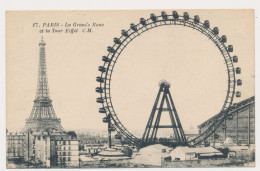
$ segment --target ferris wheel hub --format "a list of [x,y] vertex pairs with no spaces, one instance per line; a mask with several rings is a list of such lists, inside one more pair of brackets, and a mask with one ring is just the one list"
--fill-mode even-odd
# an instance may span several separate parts
[[170,88],[170,83],[167,81],[163,79],[159,81],[159,87],[165,87]]

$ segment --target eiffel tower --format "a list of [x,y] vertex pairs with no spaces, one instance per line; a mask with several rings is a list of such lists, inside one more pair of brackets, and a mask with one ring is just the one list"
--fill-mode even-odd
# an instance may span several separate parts
[[35,131],[52,131],[50,130],[64,131],[62,126],[61,125],[61,121],[56,115],[54,109],[52,105],[52,100],[50,99],[48,86],[47,73],[46,65],[45,48],[46,43],[44,42],[43,37],[39,43],[39,50],[40,48],[39,57],[38,78],[36,94],[36,98],[35,98],[33,107],[30,115],[28,119],[26,119],[26,123],[24,128],[23,128],[22,132]]
[[[180,121],[178,114],[176,109],[169,89],[170,85],[167,81],[163,80],[159,82],[159,91],[157,96],[151,113],[142,138],[142,145],[143,147],[149,145],[154,144],[156,143],[156,139],[157,133],[159,128],[171,128],[173,129],[174,141],[172,138],[172,142],[169,143],[169,145],[187,145],[187,141]],[[163,112],[165,112],[164,114],[168,113],[170,117],[171,123],[171,125],[160,125],[160,119]],[[167,106],[168,107],[164,108],[165,101]]]

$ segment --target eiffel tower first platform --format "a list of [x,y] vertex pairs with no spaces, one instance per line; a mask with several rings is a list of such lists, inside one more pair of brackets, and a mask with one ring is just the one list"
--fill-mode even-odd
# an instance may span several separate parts
[[36,96],[32,110],[30,115],[28,119],[26,119],[26,123],[24,128],[23,128],[22,132],[35,131],[50,131],[55,130],[60,131],[64,131],[63,127],[61,126],[61,122],[60,118],[57,118],[54,109],[52,105],[52,100],[50,99],[48,85],[47,74],[46,65],[45,46],[46,44],[43,39],[39,42],[39,59],[38,78]]

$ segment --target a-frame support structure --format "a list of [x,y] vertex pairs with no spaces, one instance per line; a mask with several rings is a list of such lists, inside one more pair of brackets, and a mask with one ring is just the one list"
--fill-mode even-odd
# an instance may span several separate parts
[[[157,96],[151,113],[142,138],[142,146],[145,146],[150,145],[156,143],[156,139],[157,133],[159,128],[172,128],[173,130],[174,140],[176,145],[187,145],[187,141],[176,109],[169,89],[170,88],[170,84],[165,81],[161,81],[159,85],[160,86],[159,91]],[[171,123],[171,125],[160,125],[160,120],[162,113],[164,114],[168,113],[170,117]],[[165,102],[167,107],[165,109],[164,106]]]

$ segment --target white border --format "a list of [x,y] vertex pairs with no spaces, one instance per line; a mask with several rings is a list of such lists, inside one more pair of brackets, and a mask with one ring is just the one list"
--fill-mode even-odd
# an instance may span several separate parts
[[[6,109],[6,98],[5,89],[6,91],[5,83],[6,79],[5,56],[5,11],[8,10],[95,10],[120,10],[127,9],[131,10],[136,9],[246,9],[255,9],[255,39],[256,37],[255,46],[255,65],[256,70],[255,75],[258,76],[260,71],[260,69],[256,66],[260,66],[260,61],[258,56],[260,47],[259,41],[260,33],[259,34],[260,26],[260,21],[259,17],[260,11],[260,0],[177,0],[146,0],[148,1],[140,0],[71,0],[0,0],[0,9],[1,13],[0,18],[0,66],[0,132],[0,170],[6,170],[5,149],[6,115],[5,117]],[[260,170],[259,157],[260,150],[258,150],[260,136],[256,136],[256,168],[247,168],[252,170]],[[259,104],[258,98],[259,94],[259,89],[256,88],[256,119],[255,123],[260,123],[260,118],[257,113]],[[259,87],[260,85],[259,81],[257,77],[255,77],[256,83],[255,87]],[[213,168],[216,170],[230,170],[229,168]],[[233,168],[232,170],[245,170],[246,168]],[[259,125],[256,124],[256,132],[259,133]],[[191,170],[200,170],[203,168],[194,168]],[[152,170],[158,170],[156,169],[149,169]],[[60,168],[55,170],[61,170]],[[87,170],[93,170],[92,168]],[[181,170],[187,170],[186,168]],[[123,169],[126,170],[131,170],[129,169]]]

